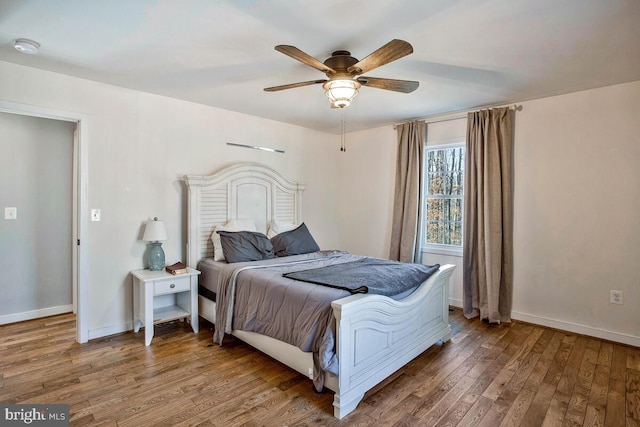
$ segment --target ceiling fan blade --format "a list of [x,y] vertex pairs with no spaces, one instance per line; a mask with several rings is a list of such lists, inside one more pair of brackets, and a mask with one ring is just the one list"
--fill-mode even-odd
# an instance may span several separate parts
[[336,71],[309,55],[297,48],[293,46],[287,45],[277,45],[274,49],[280,52],[307,65],[325,73],[329,73],[334,74]]
[[357,81],[361,83],[362,85],[375,88],[405,93],[409,93],[413,91],[419,87],[419,82],[415,81],[399,80],[383,78],[367,77],[358,77]]
[[294,88],[301,87],[309,85],[325,83],[328,80],[324,79],[320,79],[322,80],[315,80],[295,83],[265,88],[264,87],[264,91],[271,92],[289,89]]
[[413,52],[413,48],[408,42],[398,39],[394,39],[347,69],[348,73],[359,75],[367,72],[403,57]]

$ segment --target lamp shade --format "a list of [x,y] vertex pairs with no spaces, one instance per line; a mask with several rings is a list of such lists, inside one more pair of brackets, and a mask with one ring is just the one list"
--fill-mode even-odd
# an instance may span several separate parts
[[143,240],[148,241],[164,241],[168,239],[166,228],[164,222],[155,217],[154,220],[150,220],[146,222],[145,231],[143,236]]

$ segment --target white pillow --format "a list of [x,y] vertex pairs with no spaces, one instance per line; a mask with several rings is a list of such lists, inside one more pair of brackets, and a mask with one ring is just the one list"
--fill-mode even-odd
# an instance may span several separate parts
[[239,231],[250,231],[255,232],[256,231],[255,221],[248,219],[231,219],[225,224],[214,227],[211,237],[214,249],[214,261],[225,261],[224,253],[222,248],[220,236],[216,231],[230,231],[234,232]]
[[269,226],[267,233],[267,237],[270,239],[274,237],[274,236],[283,232],[290,231],[296,228],[297,226],[296,224],[287,222],[281,222],[273,220]]

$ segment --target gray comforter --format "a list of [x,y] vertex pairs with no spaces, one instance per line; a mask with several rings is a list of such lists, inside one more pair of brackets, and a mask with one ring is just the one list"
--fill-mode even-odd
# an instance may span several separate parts
[[366,258],[339,251],[320,251],[314,253],[266,260],[225,265],[219,272],[216,312],[216,327],[214,333],[214,342],[222,344],[225,333],[231,333],[233,329],[255,332],[286,342],[299,348],[303,351],[313,353],[314,367],[314,385],[319,392],[322,388],[324,379],[323,370],[338,375],[338,365],[335,350],[335,321],[330,302],[351,295],[346,291],[285,278],[282,274],[357,261]]
[[313,353],[314,367],[314,385],[318,391],[322,390],[324,377],[323,370],[338,375],[338,366],[335,351],[335,320],[332,313],[331,302],[349,295],[348,292],[296,281],[282,277],[284,273],[304,269],[320,267],[337,263],[352,261],[360,257],[337,251],[321,251],[315,253],[251,262],[229,264],[223,267],[219,273],[219,281],[216,308],[216,327],[214,333],[214,342],[222,344],[225,333],[229,333],[234,329],[255,332],[286,342],[299,348],[303,351]]

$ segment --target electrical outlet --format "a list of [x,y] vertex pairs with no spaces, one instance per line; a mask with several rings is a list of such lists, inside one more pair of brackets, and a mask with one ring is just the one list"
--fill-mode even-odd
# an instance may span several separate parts
[[610,303],[615,304],[623,304],[623,291],[617,290],[610,290]]
[[100,209],[91,209],[91,221],[100,221],[100,216],[101,214]]

